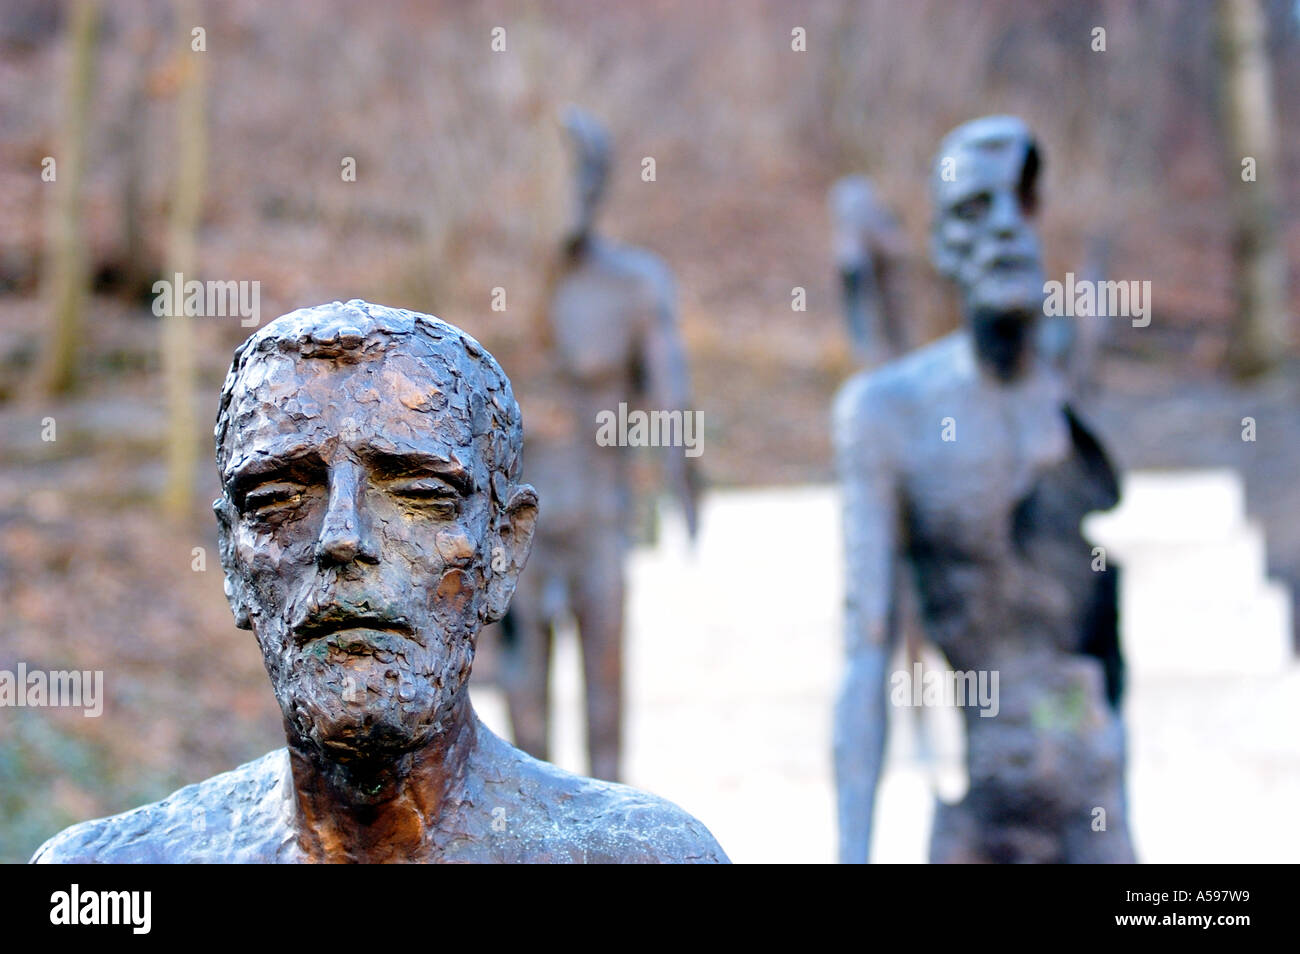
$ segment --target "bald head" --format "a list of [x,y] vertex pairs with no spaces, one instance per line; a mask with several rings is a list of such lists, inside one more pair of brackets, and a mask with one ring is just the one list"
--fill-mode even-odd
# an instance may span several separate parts
[[992,167],[1005,168],[1013,176],[1016,188],[1028,214],[1033,214],[1037,205],[1037,183],[1041,162],[1038,146],[1028,126],[1018,117],[1006,115],[993,115],[970,121],[955,128],[944,137],[932,166],[931,189],[934,216],[938,218],[944,209],[968,193],[971,180],[985,177]]

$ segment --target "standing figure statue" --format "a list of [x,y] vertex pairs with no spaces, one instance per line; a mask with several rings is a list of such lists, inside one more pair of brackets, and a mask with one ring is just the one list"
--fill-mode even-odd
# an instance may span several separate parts
[[[622,770],[624,571],[632,512],[629,447],[598,444],[598,414],[617,414],[620,405],[646,400],[656,409],[685,411],[690,401],[687,362],[677,323],[675,286],[668,266],[649,252],[609,242],[593,232],[595,213],[605,190],[610,162],[609,134],[593,116],[570,106],[562,118],[576,157],[576,221],[564,243],[560,265],[552,280],[543,336],[549,367],[549,412],[533,416],[534,403],[525,400],[530,422],[526,474],[545,498],[546,517],[539,525],[532,564],[522,577],[504,632],[503,676],[516,744],[540,759],[548,755],[550,661],[556,626],[569,616],[576,623],[582,651],[590,770],[596,777],[617,780]],[[681,448],[670,448],[662,455],[668,478],[683,508],[691,536],[695,533],[698,480]]]
[[283,717],[287,747],[135,810],[68,828],[37,850],[36,862],[723,862],[727,859],[703,825],[669,802],[618,784],[575,776],[514,749],[480,723],[469,700],[468,681],[481,627],[503,617],[529,551],[538,515],[538,494],[520,479],[523,422],[508,379],[491,354],[461,330],[430,316],[354,300],[298,309],[261,328],[238,349],[223,387],[214,439],[222,495],[214,502],[226,592],[238,626],[255,635]]
[[[932,261],[941,274],[957,283],[966,327],[875,371],[863,372],[845,384],[836,400],[833,425],[844,500],[847,670],[834,718],[841,861],[868,861],[875,798],[885,752],[887,706],[905,684],[887,670],[900,634],[900,588],[915,583],[923,632],[948,658],[950,684],[968,691],[958,699],[967,735],[968,794],[958,804],[937,803],[930,849],[931,862],[1133,862],[1124,791],[1125,740],[1120,711],[1122,671],[1117,628],[1116,569],[1100,563],[1079,530],[1083,515],[1118,503],[1117,478],[1101,445],[1067,401],[1067,387],[1036,346],[1036,325],[1044,298],[1041,256],[1035,223],[1040,155],[1028,128],[1017,118],[995,115],[964,124],[943,140],[933,171]],[[992,694],[972,698],[975,683]]]
[[897,220],[878,195],[870,179],[861,175],[849,175],[837,180],[828,192],[828,203],[832,225],[833,250],[841,287],[842,302],[855,355],[867,368],[876,367],[906,351],[904,288],[905,237]]

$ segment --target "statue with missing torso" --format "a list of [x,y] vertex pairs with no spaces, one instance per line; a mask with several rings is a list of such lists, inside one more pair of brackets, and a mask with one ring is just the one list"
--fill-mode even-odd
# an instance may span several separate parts
[[1122,674],[1117,628],[1115,567],[1096,572],[1091,548],[1079,531],[1082,517],[1118,502],[1118,483],[1104,450],[1067,400],[1066,383],[1040,356],[1034,331],[1043,300],[1043,274],[1035,225],[1039,151],[1022,121],[1001,115],[959,126],[943,142],[934,166],[932,260],[960,291],[967,327],[885,366],[850,379],[837,397],[833,422],[844,501],[847,669],[836,711],[835,756],[842,862],[868,861],[876,787],[881,772],[891,678],[887,668],[901,631],[900,592],[906,582],[915,582],[922,627],[955,672],[999,674],[997,709],[963,705],[970,788],[960,803],[937,805],[930,851],[934,862],[1132,862],[1123,781],[1124,733],[1119,710]]
[[515,749],[481,725],[471,706],[466,687],[480,627],[504,615],[531,545],[539,504],[533,488],[519,481],[523,424],[508,380],[493,357],[468,335],[433,317],[353,300],[294,311],[263,327],[239,348],[223,388],[215,437],[222,496],[215,502],[226,591],[238,624],[256,635],[283,716],[288,747],[126,814],[76,825],[46,842],[32,859],[38,862],[723,862],[727,858],[704,826],[674,805],[628,787],[571,775]]

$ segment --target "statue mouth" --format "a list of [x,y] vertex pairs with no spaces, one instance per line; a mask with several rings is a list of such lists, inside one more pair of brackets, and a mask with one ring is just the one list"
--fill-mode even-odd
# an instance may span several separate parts
[[1036,267],[1037,263],[1035,259],[1031,257],[1017,254],[1005,254],[994,257],[985,267],[985,272],[993,275],[1018,273]]
[[394,648],[415,635],[412,627],[403,619],[390,619],[382,616],[353,614],[334,609],[315,614],[294,630],[294,638],[300,648],[322,640],[333,649],[352,654]]

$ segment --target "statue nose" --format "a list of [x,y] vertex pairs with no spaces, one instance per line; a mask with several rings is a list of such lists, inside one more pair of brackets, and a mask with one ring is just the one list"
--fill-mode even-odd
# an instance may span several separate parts
[[377,554],[359,503],[361,482],[359,475],[353,467],[339,467],[331,474],[329,503],[318,540],[316,556],[321,565],[345,565],[355,561],[377,563]]
[[1005,237],[1014,236],[1020,229],[1024,220],[1017,198],[1007,193],[1000,193],[995,196],[989,220],[989,227],[995,234]]
[[356,560],[362,549],[359,535],[347,529],[332,531],[322,535],[318,549],[318,556],[322,561],[340,564],[347,564]]

